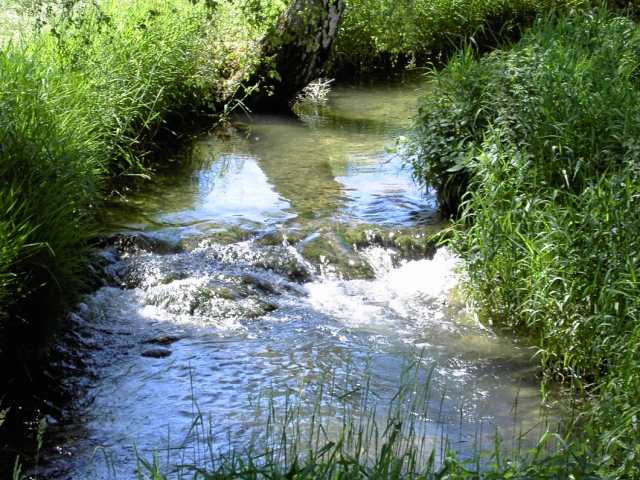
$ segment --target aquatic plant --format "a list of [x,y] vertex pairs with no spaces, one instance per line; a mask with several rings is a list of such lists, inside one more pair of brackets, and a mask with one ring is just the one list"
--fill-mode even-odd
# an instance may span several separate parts
[[308,84],[296,98],[296,102],[306,102],[317,105],[321,105],[326,104],[331,89],[331,85],[336,79],[330,79],[320,78]]

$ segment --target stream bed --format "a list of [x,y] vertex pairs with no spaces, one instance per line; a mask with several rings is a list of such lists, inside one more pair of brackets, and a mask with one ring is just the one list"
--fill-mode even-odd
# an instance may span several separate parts
[[533,442],[550,412],[541,408],[539,385],[531,349],[495,335],[472,319],[457,288],[459,260],[444,248],[436,250],[427,237],[441,227],[434,195],[425,194],[412,180],[403,142],[425,86],[418,78],[399,82],[334,88],[325,107],[306,109],[299,118],[263,115],[239,116],[230,129],[199,138],[177,156],[175,170],[160,172],[149,186],[109,210],[104,220],[111,234],[103,252],[106,284],[84,299],[71,314],[74,340],[85,367],[70,381],[81,394],[71,407],[71,420],[52,422],[47,431],[57,447],[45,457],[43,469],[50,477],[80,479],[135,478],[137,455],[150,459],[154,451],[170,465],[198,455],[191,429],[197,416],[207,416],[207,442],[215,448],[244,447],[264,431],[265,419],[259,403],[266,398],[276,411],[297,402],[303,422],[317,407],[319,386],[338,385],[329,394],[344,398],[351,385],[364,385],[382,408],[395,396],[407,365],[420,365],[429,373],[432,409],[420,418],[427,436],[436,450],[445,439],[463,456],[472,455],[482,442],[488,447],[497,430],[506,440],[530,429]]

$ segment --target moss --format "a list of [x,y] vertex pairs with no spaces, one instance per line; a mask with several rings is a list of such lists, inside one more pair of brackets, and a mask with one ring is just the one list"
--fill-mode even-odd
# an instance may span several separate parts
[[402,258],[411,259],[417,259],[431,256],[435,251],[437,244],[441,241],[442,233],[446,226],[445,224],[423,226],[419,227],[395,228],[390,229],[374,225],[363,225],[339,227],[337,233],[340,239],[346,244],[359,249],[375,246],[394,249],[399,253]]

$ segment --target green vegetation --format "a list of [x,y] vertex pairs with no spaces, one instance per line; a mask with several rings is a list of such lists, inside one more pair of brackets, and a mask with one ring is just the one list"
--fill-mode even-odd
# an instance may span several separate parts
[[318,384],[300,386],[301,393],[287,398],[278,408],[269,394],[256,401],[257,418],[264,418],[264,434],[239,451],[230,446],[226,452],[217,450],[210,422],[195,405],[196,416],[190,429],[190,440],[179,465],[173,465],[165,460],[165,452],[159,452],[152,458],[139,455],[137,479],[142,480],[166,480],[173,478],[200,480],[248,480],[271,479],[314,480],[363,480],[367,479],[390,480],[449,480],[496,479],[567,478],[571,473],[577,478],[600,478],[594,475],[597,466],[586,456],[571,447],[565,447],[557,434],[548,433],[550,426],[542,422],[535,431],[547,430],[532,449],[522,447],[531,431],[517,430],[518,414],[514,405],[514,435],[507,442],[494,433],[489,434],[490,450],[484,450],[482,431],[478,433],[469,450],[469,458],[461,459],[455,452],[443,429],[433,429],[433,425],[442,425],[440,400],[432,390],[431,382],[433,370],[424,366],[421,360],[405,367],[400,377],[400,387],[390,400],[383,399],[369,389],[369,380],[365,372],[339,379],[335,372],[320,378]]
[[[255,43],[263,31],[262,19],[248,14],[252,9],[250,2],[195,3],[185,0],[170,2],[147,0],[142,2],[102,1],[98,3],[29,2],[30,9],[18,4],[4,12],[4,23],[21,29],[5,36],[0,52],[0,175],[2,186],[0,196],[0,325],[4,330],[22,326],[23,319],[53,318],[55,309],[73,299],[82,283],[90,239],[95,228],[95,216],[105,196],[125,178],[147,176],[152,165],[148,158],[156,140],[172,133],[167,122],[172,112],[199,109],[222,115],[232,108],[231,99],[242,99],[242,80],[258,61]],[[42,326],[26,325],[32,334],[42,331]],[[36,294],[40,300],[37,307],[31,300]]]
[[[333,58],[334,71],[362,71],[377,65],[404,65],[449,52],[467,41],[475,46],[455,56],[443,71],[433,73],[433,90],[421,105],[417,128],[422,145],[413,169],[420,180],[437,188],[444,212],[460,218],[450,231],[450,243],[467,261],[469,290],[484,320],[531,337],[540,347],[539,357],[549,376],[569,380],[588,401],[570,431],[577,437],[542,461],[551,436],[543,436],[538,449],[503,460],[499,442],[487,461],[464,462],[448,454],[442,467],[415,449],[414,424],[404,410],[393,411],[386,426],[376,429],[372,423],[344,423],[337,441],[309,444],[309,450],[290,452],[284,461],[279,455],[298,443],[270,444],[266,456],[226,456],[208,471],[193,472],[194,478],[478,478],[483,467],[485,478],[640,478],[640,326],[639,322],[640,232],[640,30],[632,20],[605,12],[577,13],[579,2],[482,0],[394,1],[351,0]],[[15,5],[0,17],[0,232],[0,351],[5,351],[9,331],[19,328],[41,333],[44,323],[79,292],[101,203],[125,179],[146,177],[152,172],[151,153],[155,143],[170,132],[171,113],[193,109],[223,116],[241,101],[250,86],[243,84],[259,62],[257,41],[285,4],[263,0],[194,2],[187,0],[104,1],[96,2],[31,2],[31,10]],[[477,51],[519,36],[521,26],[552,5],[569,6],[564,15],[541,19],[513,48],[476,58]],[[151,479],[164,478],[154,462],[143,465]]]
[[511,50],[495,52],[479,60],[468,51],[457,55],[442,72],[433,74],[433,91],[423,102],[417,125],[422,153],[414,165],[416,174],[423,182],[437,186],[444,209],[460,216],[451,243],[467,261],[469,291],[485,321],[530,336],[540,348],[539,357],[548,374],[569,380],[590,400],[575,427],[586,451],[601,459],[600,473],[619,478],[640,477],[640,435],[637,425],[640,395],[640,322],[640,239],[639,124],[640,112],[640,29],[632,20],[603,11],[541,19]]
[[442,56],[470,42],[483,49],[511,40],[519,36],[522,26],[531,23],[536,13],[547,10],[555,5],[570,5],[577,2],[557,0],[351,0],[347,5],[347,9],[334,52],[333,61],[338,72],[351,71],[362,72],[381,67],[384,72],[429,61],[440,61]]

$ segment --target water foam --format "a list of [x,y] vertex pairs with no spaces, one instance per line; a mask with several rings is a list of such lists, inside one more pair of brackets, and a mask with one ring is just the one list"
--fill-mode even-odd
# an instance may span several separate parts
[[460,259],[444,247],[439,249],[433,258],[414,261],[406,261],[394,268],[394,250],[377,247],[371,247],[363,250],[362,255],[369,263],[375,273],[374,280],[344,280],[324,278],[306,285],[310,303],[314,309],[321,311],[349,326],[392,326],[400,320],[407,320],[411,318],[428,318],[435,321],[443,318],[442,306],[449,301],[450,293],[457,282],[458,276],[456,270]]

